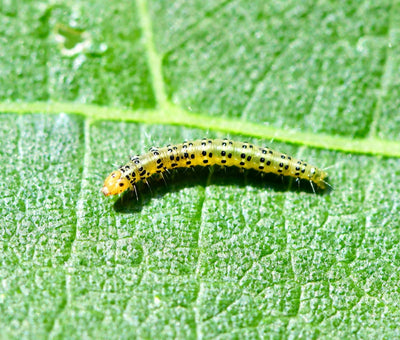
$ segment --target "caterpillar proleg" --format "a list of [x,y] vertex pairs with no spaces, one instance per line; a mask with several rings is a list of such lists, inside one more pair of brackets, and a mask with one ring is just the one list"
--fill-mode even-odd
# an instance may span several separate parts
[[246,142],[237,142],[227,139],[211,139],[205,138],[201,140],[187,141],[180,144],[170,145],[161,148],[151,147],[149,152],[140,156],[131,157],[130,161],[111,173],[106,179],[101,191],[106,196],[119,194],[128,189],[134,189],[137,182],[146,179],[156,173],[162,173],[171,169],[215,165],[253,169],[259,172],[292,177],[298,181],[302,179],[310,181],[313,188],[313,184],[323,190],[329,185],[326,181],[328,174],[324,171],[303,161],[273,150],[267,147],[258,147]]

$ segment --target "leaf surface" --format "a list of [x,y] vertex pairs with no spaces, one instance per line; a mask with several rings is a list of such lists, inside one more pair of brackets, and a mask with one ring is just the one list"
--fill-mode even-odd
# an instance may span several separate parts
[[[400,40],[399,1],[361,2],[299,1],[161,1],[111,2],[103,0],[94,2],[6,2],[0,10],[0,69],[0,160],[3,175],[0,179],[0,338],[200,338],[399,338],[400,271],[400,188],[399,97]],[[116,198],[103,198],[99,192],[106,175],[132,155],[143,153],[150,147],[205,137],[220,138],[226,136],[268,146],[328,169],[334,190],[324,195],[314,195],[305,182],[300,189],[286,179],[262,178],[258,174],[208,168],[174,172],[151,180],[150,187],[139,185],[139,200],[129,194]]]

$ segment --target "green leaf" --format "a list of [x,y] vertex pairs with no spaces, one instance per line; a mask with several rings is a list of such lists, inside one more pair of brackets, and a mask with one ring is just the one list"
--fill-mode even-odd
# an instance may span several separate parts
[[[102,0],[94,2],[7,1],[0,7],[0,122],[0,214],[0,339],[85,338],[357,338],[399,338],[400,268],[400,150],[399,133],[400,5],[399,1],[362,2],[304,1],[148,1],[144,0],[113,2]],[[153,177],[149,187],[139,184],[139,201],[131,193],[118,198],[102,197],[100,190],[104,178],[131,154],[143,153],[152,145],[161,146],[206,136],[227,137],[269,146],[328,169],[334,190],[327,194],[315,195],[306,183],[299,189],[285,180],[232,170],[204,169],[170,172],[163,181]]]

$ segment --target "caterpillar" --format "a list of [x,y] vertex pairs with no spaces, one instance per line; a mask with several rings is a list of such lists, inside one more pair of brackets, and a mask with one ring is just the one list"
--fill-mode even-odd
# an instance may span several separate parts
[[144,180],[156,173],[162,173],[171,169],[213,165],[228,166],[233,166],[245,169],[253,169],[259,172],[293,177],[298,181],[302,179],[310,181],[313,189],[313,184],[324,191],[329,185],[326,181],[328,174],[324,171],[303,161],[273,150],[267,147],[258,147],[246,142],[237,142],[227,139],[213,139],[203,138],[202,140],[188,141],[175,145],[168,145],[162,148],[151,147],[145,155],[131,157],[128,163],[121,166],[107,177],[101,191],[106,196],[120,194],[128,189],[136,189],[135,184],[139,181]]

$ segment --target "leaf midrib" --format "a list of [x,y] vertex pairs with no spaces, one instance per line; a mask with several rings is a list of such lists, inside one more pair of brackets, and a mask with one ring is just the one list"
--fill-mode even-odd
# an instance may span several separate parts
[[6,102],[0,104],[0,112],[23,114],[39,113],[44,114],[57,114],[61,112],[69,114],[78,114],[91,119],[91,121],[107,120],[153,124],[177,125],[223,132],[230,134],[239,134],[245,136],[267,139],[271,139],[291,144],[302,145],[322,149],[340,151],[355,154],[365,154],[400,158],[400,142],[371,137],[361,139],[323,134],[287,130],[240,120],[220,117],[211,117],[204,113],[197,113],[189,112],[167,102],[163,108],[133,110],[128,108],[97,106],[99,105],[64,102]]

